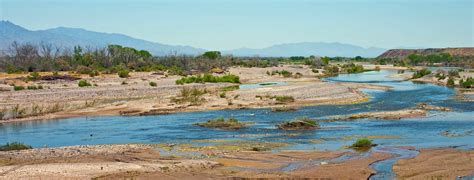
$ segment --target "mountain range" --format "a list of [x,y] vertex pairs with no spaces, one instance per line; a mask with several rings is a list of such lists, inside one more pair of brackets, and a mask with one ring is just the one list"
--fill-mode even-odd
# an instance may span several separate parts
[[[38,44],[42,42],[48,43],[62,47],[71,47],[78,45],[85,47],[104,47],[110,44],[115,44],[147,50],[156,56],[162,56],[174,53],[181,54],[197,55],[203,53],[206,49],[189,46],[171,45],[148,41],[131,37],[123,34],[96,32],[78,28],[59,27],[50,29],[32,31],[8,21],[0,21],[0,50],[6,50],[14,40],[20,43],[29,43]],[[269,47],[260,49],[244,48],[222,51],[223,54],[231,54],[235,56],[257,56],[274,57],[307,56],[314,55],[321,56],[335,56],[352,57],[356,56],[371,57],[376,57],[385,51],[385,49],[379,48],[365,48],[358,46],[349,44],[337,43],[309,42],[304,42],[300,43],[291,43],[274,45]]]

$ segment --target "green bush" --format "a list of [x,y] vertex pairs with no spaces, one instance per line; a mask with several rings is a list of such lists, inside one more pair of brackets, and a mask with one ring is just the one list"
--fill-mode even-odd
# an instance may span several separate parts
[[16,91],[24,90],[26,88],[23,86],[16,86],[15,84],[14,89]]
[[361,73],[365,71],[362,65],[357,65],[353,63],[349,63],[351,64],[344,64],[342,68],[344,68],[342,69],[348,73]]
[[465,80],[461,79],[459,82],[460,86],[463,88],[469,88],[474,87],[474,78],[469,77]]
[[227,119],[227,120],[223,118],[219,118],[208,120],[207,122],[201,123],[196,123],[193,125],[204,127],[216,128],[223,129],[231,130],[235,130],[243,128],[248,124],[241,122],[240,122],[236,119],[232,117],[232,118]]
[[450,77],[449,78],[447,82],[447,86],[452,87],[456,86],[455,85],[454,78]]
[[222,76],[215,76],[205,73],[207,74],[201,75],[185,77],[184,77],[178,80],[176,80],[176,84],[180,84],[199,83],[204,83],[208,82],[213,83],[227,82],[232,83],[240,83],[240,77],[235,75],[229,74]]
[[225,92],[221,92],[219,95],[220,98],[226,98],[226,93]]
[[431,71],[425,68],[425,69],[420,70],[414,73],[412,78],[415,79],[423,77],[423,76],[431,74]]
[[81,80],[78,82],[78,86],[81,87],[91,86],[91,84],[85,80]]
[[357,139],[356,142],[353,143],[351,147],[357,149],[364,149],[369,148],[373,146],[372,141],[366,138],[359,138],[361,139]]
[[28,77],[27,75],[27,80],[30,81],[32,81],[39,80],[41,77],[38,72],[32,72]]
[[119,77],[121,78],[125,78],[129,77],[129,71],[127,70],[122,70],[118,72]]
[[99,71],[95,70],[92,70],[89,74],[90,77],[94,77],[99,75]]
[[155,82],[149,82],[149,85],[155,87],[157,86],[157,83]]
[[7,151],[18,150],[31,149],[32,147],[28,145],[18,142],[14,142],[10,143],[6,143],[5,145],[1,145],[0,147],[0,151]]

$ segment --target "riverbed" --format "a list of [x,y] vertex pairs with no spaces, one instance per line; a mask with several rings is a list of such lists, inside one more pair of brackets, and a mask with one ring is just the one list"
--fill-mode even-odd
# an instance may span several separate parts
[[[244,140],[287,143],[289,145],[276,150],[340,150],[353,143],[357,138],[368,137],[379,145],[371,151],[385,151],[397,154],[404,158],[416,155],[412,150],[404,151],[394,147],[405,147],[410,146],[415,148],[452,147],[470,149],[474,148],[474,103],[458,101],[453,98],[455,91],[447,87],[430,84],[421,84],[389,77],[397,71],[383,70],[354,74],[347,74],[322,79],[331,82],[344,82],[367,83],[392,87],[389,91],[377,90],[363,90],[371,99],[367,102],[350,105],[325,105],[301,107],[297,111],[287,112],[273,112],[269,109],[249,109],[175,113],[175,114],[152,116],[106,116],[88,117],[0,124],[0,143],[19,141],[37,147],[54,147],[76,145],[137,143],[188,143],[196,145],[206,145],[227,141]],[[364,112],[400,110],[413,107],[422,102],[433,105],[451,108],[453,112],[429,112],[428,117],[397,120],[363,119],[351,121],[326,121],[335,115],[344,115]],[[192,125],[218,117],[234,117],[241,121],[254,123],[247,128],[234,131],[211,129]],[[304,116],[321,120],[321,129],[314,131],[284,131],[276,128],[277,123]],[[391,172],[391,167],[396,159],[390,159],[371,166],[379,172],[384,172],[385,176],[373,176],[374,179],[394,176]],[[205,141],[210,139],[219,141]]]

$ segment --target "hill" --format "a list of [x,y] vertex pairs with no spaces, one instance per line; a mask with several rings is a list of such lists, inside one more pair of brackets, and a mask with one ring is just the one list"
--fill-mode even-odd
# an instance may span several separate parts
[[158,56],[167,55],[172,53],[196,55],[205,51],[204,49],[196,48],[189,46],[179,46],[169,45],[147,41],[120,34],[112,33],[104,33],[85,30],[85,29],[61,27],[43,30],[33,31],[24,28],[7,21],[0,21],[0,49],[7,49],[14,40],[21,43],[32,43],[37,44],[44,42],[63,47],[72,47],[76,45],[87,47],[104,47],[110,44],[120,44],[118,45],[133,47],[139,49],[144,49],[149,51],[154,55]]
[[466,47],[462,48],[437,48],[417,49],[392,49],[388,50],[379,56],[377,57],[380,58],[406,58],[408,55],[413,54],[424,55],[424,56],[428,55],[433,54],[447,53],[453,56],[464,57],[474,57],[474,47]]

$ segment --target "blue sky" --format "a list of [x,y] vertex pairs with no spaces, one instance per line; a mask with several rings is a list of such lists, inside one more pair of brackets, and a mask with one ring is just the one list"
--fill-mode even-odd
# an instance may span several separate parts
[[134,0],[0,0],[0,19],[7,20],[32,30],[46,29],[61,26],[82,28],[95,31],[120,33],[151,41],[176,45],[189,45],[203,48],[220,50],[244,47],[257,48],[266,47],[274,44],[298,42],[335,42],[348,43],[368,47],[392,48],[397,47],[474,47],[474,0],[312,0],[207,0]]

